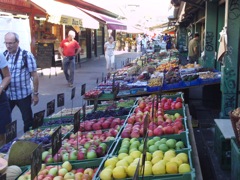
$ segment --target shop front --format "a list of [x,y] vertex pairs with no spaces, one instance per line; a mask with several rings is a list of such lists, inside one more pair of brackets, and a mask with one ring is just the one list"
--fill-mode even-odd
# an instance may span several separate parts
[[41,0],[32,0],[32,2],[36,4],[45,10],[48,14],[46,19],[38,22],[40,29],[36,31],[38,39],[37,43],[53,43],[54,45],[53,54],[55,61],[61,61],[61,57],[58,51],[59,46],[61,41],[67,37],[69,30],[75,30],[76,34],[75,40],[79,42],[82,50],[80,54],[77,59],[77,62],[80,62],[80,58],[81,59],[91,58],[91,53],[90,55],[86,52],[91,51],[91,41],[89,44],[87,40],[88,39],[87,32],[99,28],[99,22],[82,11],[74,6],[50,0],[51,1]]

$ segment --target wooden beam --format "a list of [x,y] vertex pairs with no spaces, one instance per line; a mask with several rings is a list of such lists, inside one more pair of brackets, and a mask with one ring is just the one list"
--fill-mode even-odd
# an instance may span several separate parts
[[203,9],[204,9],[204,7],[190,0],[180,0],[187,3],[198,8]]

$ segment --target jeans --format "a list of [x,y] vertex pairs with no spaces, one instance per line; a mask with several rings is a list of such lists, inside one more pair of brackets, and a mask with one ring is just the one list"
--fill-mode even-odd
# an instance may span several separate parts
[[147,50],[146,52],[147,49],[143,47],[141,48],[142,54],[142,55],[146,54]]
[[[75,62],[75,57],[74,55],[72,60],[69,59],[69,57],[65,57],[63,60],[63,68],[66,80],[69,82],[67,83],[73,84],[74,78]],[[67,72],[70,71],[70,73]]]
[[106,69],[109,70],[114,69],[115,61],[115,56],[113,55],[109,56],[111,55],[105,55],[106,63]]
[[25,98],[18,100],[10,100],[10,104],[11,110],[11,112],[16,105],[20,110],[22,115],[22,117],[24,124],[24,132],[28,131],[29,129],[32,125],[33,119],[33,115],[31,106],[32,102],[32,96],[30,95]]
[[11,123],[11,111],[9,103],[9,101],[5,92],[6,91],[3,91],[0,96],[0,135],[5,133],[6,129],[7,128],[5,128],[7,124]]

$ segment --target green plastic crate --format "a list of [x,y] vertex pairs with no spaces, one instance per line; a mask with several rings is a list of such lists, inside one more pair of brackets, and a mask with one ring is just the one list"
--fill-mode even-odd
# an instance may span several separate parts
[[225,139],[223,135],[217,125],[215,125],[214,143],[214,150],[217,156],[219,162],[222,169],[226,170],[230,170],[231,168],[231,140],[229,139]]
[[[191,172],[183,174],[171,174],[159,175],[145,176],[144,179],[147,180],[162,180],[160,179],[169,180],[195,180],[196,178],[196,174],[195,170],[193,166],[192,159],[192,150],[190,149],[183,149],[185,150],[177,151],[176,150],[176,154],[181,153],[183,152],[188,154],[189,160],[189,164],[191,168]],[[101,165],[98,170],[98,173],[96,173],[96,180],[100,180],[100,174],[101,172],[104,168],[104,164],[107,159],[112,157],[114,156],[109,155],[104,161]],[[124,178],[126,179],[121,179],[124,180],[130,180],[133,178]],[[142,177],[141,175],[140,178]]]
[[231,141],[231,179],[236,180],[240,180],[240,148],[238,146],[235,138],[232,138]]
[[[179,134],[167,135],[160,136],[158,137],[170,139],[175,139],[179,141],[183,141],[183,142],[185,146],[185,148],[181,150],[188,149],[192,148],[191,147],[188,136],[188,132],[183,132]],[[119,138],[114,147],[112,148],[112,152],[109,153],[110,156],[113,156],[118,155],[118,152],[121,146],[121,145],[123,138]],[[141,142],[143,139],[144,138],[139,138],[137,139]],[[152,139],[155,137],[150,137],[147,139]],[[179,151],[181,151],[180,149]]]
[[[70,162],[72,166],[73,169],[84,168],[84,169],[89,168],[94,168],[92,169],[98,168],[98,169],[92,179],[96,179],[96,175],[100,173],[98,171],[101,169],[97,167],[102,167],[102,164],[106,161],[104,160],[108,157],[107,156],[103,158],[99,158],[94,160],[80,161]],[[28,171],[32,170],[31,169],[31,166],[24,166],[24,168],[28,168],[20,175],[22,175]],[[63,163],[52,163],[47,165],[51,165],[55,166],[54,165],[58,166],[62,164]]]

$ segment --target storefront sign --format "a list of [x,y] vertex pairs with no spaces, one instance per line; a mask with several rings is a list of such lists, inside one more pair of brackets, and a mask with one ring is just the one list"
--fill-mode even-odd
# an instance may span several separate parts
[[24,0],[16,0],[18,1],[14,0],[0,0],[0,3],[10,4],[16,6],[30,7],[30,3],[28,1]]
[[60,21],[61,24],[64,24],[74,26],[80,26],[81,28],[82,24],[82,20],[77,18],[75,18],[64,16],[62,14]]

